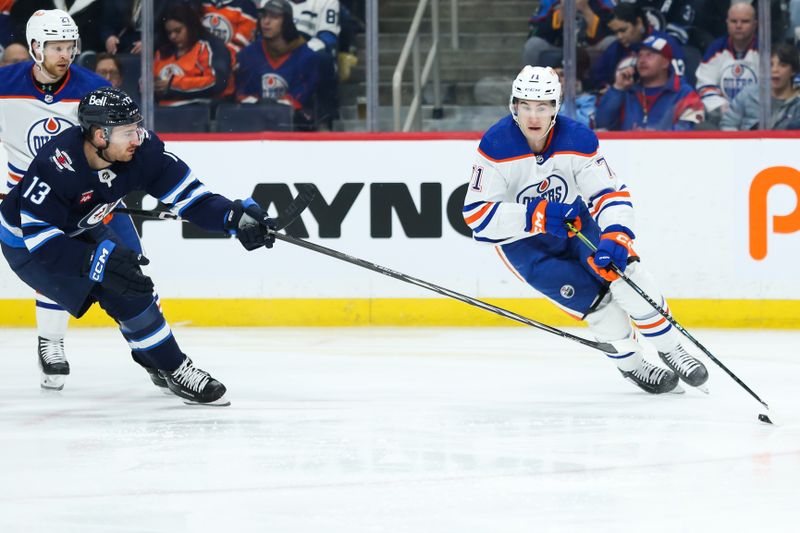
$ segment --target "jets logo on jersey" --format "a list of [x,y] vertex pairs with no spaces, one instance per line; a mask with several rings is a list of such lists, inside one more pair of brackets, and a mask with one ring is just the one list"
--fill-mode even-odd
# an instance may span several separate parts
[[66,129],[75,125],[71,122],[61,117],[48,117],[35,122],[29,129],[27,135],[27,146],[31,157],[34,157],[43,146],[51,139]]
[[112,211],[119,201],[109,204],[102,204],[97,206],[87,215],[80,220],[77,224],[79,228],[86,229],[92,228],[102,222],[105,217]]
[[535,198],[542,198],[548,201],[555,202],[564,202],[568,195],[568,189],[566,181],[560,176],[553,174],[532,185],[526,187],[517,194],[516,202],[527,204]]
[[72,161],[70,157],[67,152],[61,151],[60,149],[56,149],[51,159],[54,163],[59,171],[62,172],[65,170],[68,170],[72,172],[76,172],[72,166]]
[[185,74],[182,68],[176,64],[168,64],[163,67],[159,73],[159,78],[162,80],[168,80],[174,76],[179,75],[183,75]]
[[289,87],[288,83],[285,78],[275,73],[267,73],[262,76],[261,85],[262,98],[267,99],[278,100],[287,94]]
[[213,35],[227,43],[231,41],[234,33],[232,24],[225,18],[216,13],[207,13],[202,20],[203,24]]
[[721,89],[726,97],[731,100],[743,89],[748,86],[757,82],[757,74],[751,66],[743,62],[735,61],[725,67],[721,74]]
[[116,178],[116,174],[112,171],[108,169],[105,169],[98,172],[98,177],[100,182],[107,185],[110,189],[112,186],[112,181]]

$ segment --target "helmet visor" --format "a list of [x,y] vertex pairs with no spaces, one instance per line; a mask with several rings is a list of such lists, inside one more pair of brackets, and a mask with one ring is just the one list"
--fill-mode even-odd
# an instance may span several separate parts
[[109,143],[120,145],[128,145],[132,143],[136,145],[141,145],[145,137],[146,133],[141,121],[135,123],[117,126],[112,127],[109,136]]

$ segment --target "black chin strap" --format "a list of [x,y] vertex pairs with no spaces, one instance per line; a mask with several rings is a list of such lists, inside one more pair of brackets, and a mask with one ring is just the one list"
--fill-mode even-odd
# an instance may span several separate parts
[[105,149],[96,148],[96,154],[103,160],[109,163],[109,164],[113,164],[114,162],[105,157],[104,157],[103,153]]

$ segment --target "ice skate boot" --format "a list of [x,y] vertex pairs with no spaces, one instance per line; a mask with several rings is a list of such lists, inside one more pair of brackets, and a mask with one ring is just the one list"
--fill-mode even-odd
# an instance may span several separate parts
[[227,406],[231,404],[225,396],[226,390],[224,385],[212,377],[206,372],[194,366],[190,358],[186,356],[180,366],[172,372],[161,370],[160,374],[164,377],[169,388],[174,394],[182,398],[187,405],[194,405]]
[[689,385],[698,389],[707,394],[709,392],[706,383],[708,379],[708,372],[706,368],[699,360],[692,356],[679,344],[675,349],[667,353],[659,352],[659,356],[663,362],[679,376],[682,381]]
[[40,336],[38,339],[38,362],[41,370],[40,385],[42,389],[59,391],[63,389],[65,383],[66,377],[70,372],[70,367],[65,355],[63,338],[56,340],[50,340]]
[[639,365],[632,370],[628,371],[619,369],[624,378],[632,382],[640,388],[645,391],[652,394],[659,394],[671,392],[682,393],[683,391],[679,386],[679,379],[677,374],[670,370],[653,365],[642,359]]
[[173,396],[172,392],[168,387],[166,379],[161,374],[159,370],[144,363],[137,357],[136,352],[131,351],[131,354],[134,361],[147,371],[152,383],[164,394],[169,396]]

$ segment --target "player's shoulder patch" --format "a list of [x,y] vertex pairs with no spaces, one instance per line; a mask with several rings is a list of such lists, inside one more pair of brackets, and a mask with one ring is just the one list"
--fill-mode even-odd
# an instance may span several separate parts
[[552,153],[566,152],[576,155],[581,155],[590,156],[596,154],[599,144],[599,142],[595,132],[583,124],[567,117],[559,116],[556,122],[554,137],[551,146]]
[[533,155],[522,133],[511,115],[509,114],[501,119],[488,129],[483,136],[479,145],[479,152],[486,158],[496,162],[501,162],[525,156],[531,156]]

